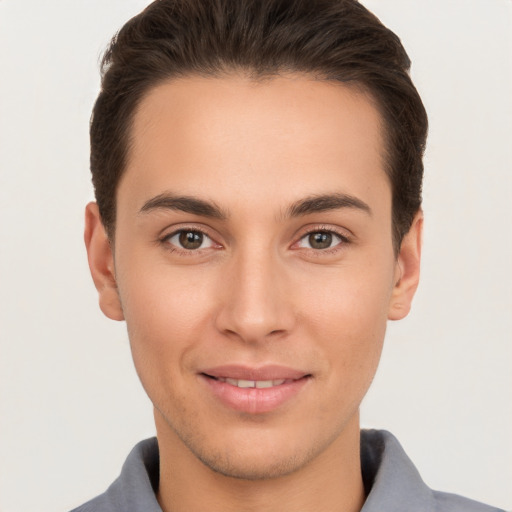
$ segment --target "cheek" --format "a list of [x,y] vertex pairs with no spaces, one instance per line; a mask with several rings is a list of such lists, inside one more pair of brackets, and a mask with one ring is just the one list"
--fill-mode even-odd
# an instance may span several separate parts
[[134,271],[134,268],[142,268],[133,261],[128,272],[124,274],[120,268],[120,293],[123,310],[128,327],[129,337],[135,365],[143,383],[149,379],[169,380],[178,374],[183,374],[187,361],[188,354],[192,353],[200,340],[199,334],[205,331],[212,315],[211,310],[212,302],[209,298],[211,294],[209,288],[200,272],[192,272],[185,269],[176,269],[164,264],[160,265],[155,263],[149,265],[147,270]]
[[[364,393],[372,380],[378,364],[382,348],[387,322],[387,313],[392,290],[391,281],[391,270],[382,269],[367,269],[345,268],[334,272],[326,279],[322,280],[324,286],[316,286],[307,292],[308,307],[303,310],[304,324],[309,331],[308,337],[316,340],[322,347],[329,369],[324,374],[336,385],[347,391],[358,387]],[[320,284],[318,278],[315,283]]]
[[[347,335],[352,332],[370,333],[375,329],[381,332],[380,326],[385,325],[392,292],[392,282],[394,264],[390,263],[375,267],[361,264],[329,269],[329,273],[322,269],[315,274],[303,276],[299,287],[303,298],[298,300],[306,306],[305,310],[316,329],[331,331],[332,336],[340,336]],[[359,339],[364,342],[364,336]]]

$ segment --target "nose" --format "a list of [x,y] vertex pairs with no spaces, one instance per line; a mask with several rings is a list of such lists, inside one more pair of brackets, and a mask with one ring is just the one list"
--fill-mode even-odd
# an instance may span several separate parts
[[216,318],[217,329],[223,333],[249,343],[255,343],[285,335],[292,330],[295,320],[290,281],[284,262],[280,261],[279,257],[261,249],[257,251],[245,251],[232,258],[223,277],[220,295],[220,309]]

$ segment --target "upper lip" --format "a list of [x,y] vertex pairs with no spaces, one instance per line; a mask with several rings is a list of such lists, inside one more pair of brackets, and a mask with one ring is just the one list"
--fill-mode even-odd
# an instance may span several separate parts
[[279,365],[267,365],[259,367],[251,367],[243,365],[229,364],[205,369],[200,371],[199,373],[218,378],[228,378],[242,380],[260,381],[275,380],[297,380],[310,374],[301,370],[291,368]]

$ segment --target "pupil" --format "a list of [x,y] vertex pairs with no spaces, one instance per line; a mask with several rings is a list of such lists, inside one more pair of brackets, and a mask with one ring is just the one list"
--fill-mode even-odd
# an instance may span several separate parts
[[185,231],[180,233],[179,240],[180,244],[186,249],[192,250],[193,249],[198,249],[202,245],[203,239],[203,234],[199,232],[191,232],[193,231],[185,232]]
[[330,247],[332,242],[332,234],[324,232],[317,232],[309,235],[309,242],[311,247],[315,249],[325,249]]

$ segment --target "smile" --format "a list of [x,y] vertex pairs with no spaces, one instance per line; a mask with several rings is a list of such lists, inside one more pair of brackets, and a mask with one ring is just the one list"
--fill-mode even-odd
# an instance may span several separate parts
[[225,382],[233,386],[240,388],[255,388],[262,389],[269,388],[282,385],[287,381],[286,379],[270,380],[249,380],[228,378],[218,377],[220,378],[211,377],[221,382]]
[[208,393],[218,403],[229,409],[250,414],[268,413],[277,410],[286,404],[290,403],[300,395],[312,379],[312,375],[302,371],[279,366],[268,366],[257,369],[234,365],[206,369],[199,374],[200,380],[205,386]]

